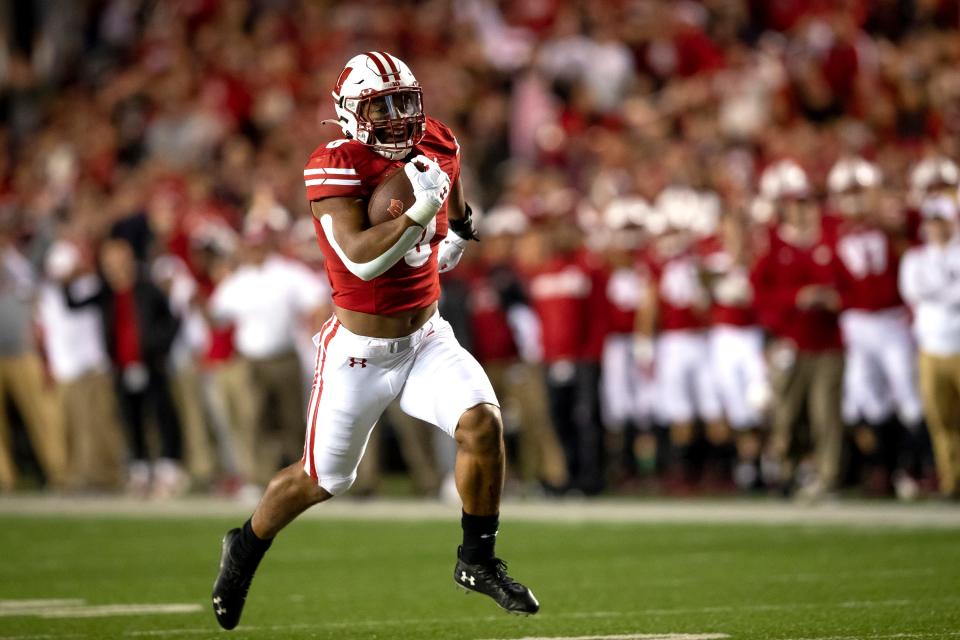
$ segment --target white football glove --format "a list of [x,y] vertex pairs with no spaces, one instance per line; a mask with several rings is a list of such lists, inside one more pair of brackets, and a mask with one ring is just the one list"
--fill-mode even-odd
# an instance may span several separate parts
[[[440,167],[436,161],[420,155],[404,166],[404,171],[411,184],[417,202],[404,213],[418,224],[424,228],[434,218],[448,196],[450,188],[450,178]],[[425,170],[421,171],[416,164],[424,166]]]
[[438,252],[438,262],[439,272],[442,273],[452,270],[459,262],[462,256],[468,241],[455,233],[450,233],[441,241]]

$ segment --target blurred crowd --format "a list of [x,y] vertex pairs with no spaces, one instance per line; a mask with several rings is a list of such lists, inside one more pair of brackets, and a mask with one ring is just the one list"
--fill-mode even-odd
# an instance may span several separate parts
[[[956,0],[701,0],[332,2],[284,0],[49,0],[0,3],[0,491],[13,491],[23,470],[33,465],[48,487],[173,497],[194,487],[252,496],[274,469],[301,456],[305,392],[313,376],[313,334],[330,312],[329,292],[300,176],[311,150],[339,136],[329,94],[347,59],[366,50],[386,50],[407,62],[423,87],[426,112],[451,126],[461,146],[466,197],[481,214],[482,240],[444,280],[442,310],[489,373],[503,405],[511,461],[510,486],[523,491],[594,494],[604,491],[776,491],[814,499],[852,485],[905,498],[960,491],[960,256],[956,237],[960,140],[960,3]],[[420,493],[449,492],[450,445],[392,407],[376,433],[355,491],[376,492],[382,467],[407,466]]]

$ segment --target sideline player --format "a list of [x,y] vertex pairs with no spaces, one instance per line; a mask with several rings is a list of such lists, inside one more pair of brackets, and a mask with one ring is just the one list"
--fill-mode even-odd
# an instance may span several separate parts
[[[256,568],[278,532],[307,508],[341,494],[351,486],[372,429],[385,408],[397,397],[404,412],[437,426],[456,440],[455,483],[463,503],[463,541],[453,576],[459,586],[488,595],[509,613],[534,614],[540,607],[532,592],[506,575],[506,565],[493,554],[505,468],[502,423],[495,394],[479,363],[457,343],[449,324],[438,315],[439,272],[455,266],[468,239],[478,239],[461,187],[459,146],[447,126],[423,114],[420,85],[404,62],[382,51],[353,56],[340,75],[333,92],[336,113],[345,137],[315,150],[304,170],[306,187],[333,291],[334,313],[315,338],[318,349],[308,416],[303,459],[275,474],[251,519],[226,534],[211,603],[220,626],[230,630],[237,625]],[[395,169],[403,169],[411,184],[417,202],[394,219],[368,228],[367,202],[375,187]]]

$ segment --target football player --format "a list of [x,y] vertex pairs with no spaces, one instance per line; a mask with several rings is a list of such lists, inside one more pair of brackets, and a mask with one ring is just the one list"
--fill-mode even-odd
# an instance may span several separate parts
[[[478,239],[461,186],[459,145],[448,127],[423,114],[421,86],[405,63],[385,52],[369,52],[350,58],[333,89],[334,106],[344,137],[317,148],[306,165],[304,179],[333,294],[334,313],[313,339],[318,348],[302,460],[280,471],[271,481],[251,519],[226,534],[211,603],[220,626],[230,630],[237,625],[256,568],[278,532],[309,507],[346,492],[356,478],[356,470],[377,419],[395,398],[406,413],[437,426],[456,440],[455,482],[463,504],[463,543],[459,550],[453,578],[460,587],[487,595],[508,612],[533,615],[540,607],[531,590],[508,577],[505,564],[493,554],[505,468],[502,426],[497,398],[480,364],[456,342],[450,325],[438,315],[439,273],[456,265],[467,241]],[[367,202],[376,186],[397,169],[406,173],[416,201],[393,219],[370,227]]]
[[[910,317],[897,289],[900,256],[907,241],[881,218],[881,175],[879,167],[860,157],[844,157],[835,163],[828,175],[829,203],[841,217],[836,232],[836,253],[842,263],[844,308],[840,316],[840,326],[846,353],[843,408],[845,423],[857,427],[857,441],[866,453],[877,448],[878,441],[889,440],[902,426],[916,433],[922,419],[922,405],[916,382],[915,348],[910,326]],[[902,469],[894,475],[894,486],[899,496],[906,499],[917,493],[916,483]],[[896,436],[885,448],[895,449],[903,438]],[[890,422],[894,411],[899,419],[899,426]]]

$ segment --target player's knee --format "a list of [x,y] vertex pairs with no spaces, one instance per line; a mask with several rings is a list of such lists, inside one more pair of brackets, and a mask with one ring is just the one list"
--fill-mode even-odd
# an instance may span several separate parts
[[336,496],[341,495],[350,489],[356,480],[356,473],[348,476],[341,476],[325,475],[320,478],[318,484],[319,488],[330,496]]
[[463,414],[460,420],[455,434],[458,446],[469,451],[482,452],[497,451],[502,445],[502,423],[499,410],[496,406],[488,404],[480,404],[470,409]]
[[288,467],[276,475],[269,483],[268,492],[283,495],[285,499],[305,504],[316,504],[329,498],[332,494],[317,484],[315,480],[308,475],[298,463]]

